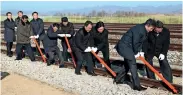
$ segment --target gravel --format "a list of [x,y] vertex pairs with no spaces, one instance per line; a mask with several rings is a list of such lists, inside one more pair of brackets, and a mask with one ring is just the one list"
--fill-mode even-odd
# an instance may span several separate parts
[[54,86],[64,88],[65,91],[72,92],[80,93],[80,95],[168,95],[172,93],[162,90],[161,90],[149,88],[147,90],[143,91],[135,91],[131,89],[128,85],[122,84],[119,85],[113,84],[113,80],[110,78],[105,77],[101,76],[90,76],[88,75],[84,72],[81,73],[84,75],[78,76],[74,74],[74,69],[62,68],[63,69],[56,67],[58,66],[49,66],[49,67],[45,64],[41,62],[32,62],[28,59],[24,59],[21,61],[17,61],[13,60],[15,59],[14,55],[12,58],[6,57],[6,55],[5,54],[1,54],[1,63],[2,71],[17,73],[23,75],[32,79],[39,80],[47,83]]
[[[170,65],[177,65],[182,66],[182,52],[174,51],[168,51],[167,55],[168,61]],[[120,58],[120,56],[114,48],[115,45],[110,45],[109,49],[110,53],[110,54],[112,57],[116,57]],[[155,56],[154,59],[155,64],[158,64],[158,60]]]

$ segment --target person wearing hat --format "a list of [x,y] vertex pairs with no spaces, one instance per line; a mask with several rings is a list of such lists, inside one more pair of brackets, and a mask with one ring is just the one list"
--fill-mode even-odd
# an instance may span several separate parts
[[64,37],[67,36],[68,39],[70,44],[74,43],[72,41],[72,39],[75,33],[73,23],[69,22],[67,17],[63,17],[62,19],[61,17],[60,30],[59,34],[61,34],[61,39],[62,41],[61,42],[63,50],[63,53],[64,61],[68,61],[68,53],[69,49],[66,48],[68,48]]
[[[171,68],[168,62],[167,57],[167,53],[169,48],[170,42],[170,33],[168,29],[164,27],[162,22],[158,20],[156,23],[156,27],[152,33],[151,31],[148,35],[148,37],[147,44],[142,47],[146,47],[144,51],[145,51],[145,57],[148,62],[152,65],[153,65],[153,59],[155,55],[159,60],[160,68],[160,70],[163,76],[168,81],[172,83],[173,79]],[[155,79],[155,74],[147,67],[146,66],[147,77],[150,78]]]

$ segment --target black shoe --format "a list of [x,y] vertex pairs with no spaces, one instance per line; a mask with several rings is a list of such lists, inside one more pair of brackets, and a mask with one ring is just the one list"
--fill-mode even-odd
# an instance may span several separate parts
[[9,53],[8,57],[12,57],[14,55],[10,54]]
[[17,58],[14,60],[21,60],[23,59]]
[[60,64],[59,67],[60,68],[64,68],[65,65],[64,64]]
[[114,82],[118,83],[119,82],[124,82],[127,75],[126,72],[121,71],[119,72],[118,72],[116,77],[114,78]]
[[88,72],[88,75],[95,76],[96,76],[98,75],[93,72]]
[[51,64],[51,62],[47,61],[47,66],[50,66]]
[[146,88],[145,88],[141,86],[139,87],[134,87],[134,90],[142,91],[148,89]]
[[82,75],[82,73],[80,72],[75,72],[76,75]]
[[34,62],[37,60],[33,59],[30,61]]
[[125,83],[120,81],[116,82],[112,81],[114,82],[113,83],[119,84],[123,84]]

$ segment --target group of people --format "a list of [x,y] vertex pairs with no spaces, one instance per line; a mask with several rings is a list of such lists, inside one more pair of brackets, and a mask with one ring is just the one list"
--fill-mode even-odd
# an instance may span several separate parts
[[[75,31],[73,23],[69,22],[67,17],[61,18],[61,23],[54,23],[50,25],[46,32],[44,26],[43,20],[38,17],[38,12],[33,12],[32,14],[33,18],[29,23],[27,15],[23,15],[23,11],[19,11],[18,16],[14,21],[12,18],[12,13],[7,11],[7,18],[4,22],[5,33],[4,34],[4,38],[7,43],[7,56],[12,57],[12,53],[11,49],[14,41],[16,41],[16,60],[22,60],[23,56],[23,50],[25,50],[29,57],[31,61],[35,61],[35,57],[30,43],[30,39],[35,38],[40,46],[40,40],[43,44],[44,49],[47,59],[47,64],[48,66],[55,63],[55,56],[59,57],[59,64],[60,62],[59,68],[64,67],[64,61],[68,61],[69,55],[68,53],[73,53],[76,62],[75,73],[77,75],[81,75],[81,69],[83,64],[85,63],[87,73],[90,75],[95,76],[94,68],[98,60],[92,55],[91,51],[96,52],[97,55],[100,50],[102,52],[104,61],[110,68],[111,66],[109,52],[108,31],[105,27],[104,23],[101,21],[97,22],[94,27],[92,21],[86,21],[83,26],[77,31]],[[161,72],[164,77],[170,82],[172,82],[172,74],[171,69],[167,60],[167,53],[169,48],[170,40],[170,33],[168,29],[164,27],[162,21],[156,21],[152,19],[148,19],[145,23],[141,24],[137,24],[137,25],[129,29],[122,37],[116,45],[115,48],[119,55],[123,57],[125,64],[124,63],[125,69],[125,75],[120,73],[117,74],[116,78],[123,78],[128,75],[126,74],[130,71],[132,75],[132,79],[133,89],[138,91],[145,89],[140,86],[140,81],[137,72],[136,58],[140,56],[144,57],[153,66],[153,57],[156,56],[159,60]],[[154,73],[148,68],[146,67],[147,77],[155,79]],[[57,39],[61,39],[61,44],[64,51],[61,52],[57,44]],[[68,48],[65,38],[67,36],[71,48]],[[36,54],[39,55],[38,49],[36,49]]]

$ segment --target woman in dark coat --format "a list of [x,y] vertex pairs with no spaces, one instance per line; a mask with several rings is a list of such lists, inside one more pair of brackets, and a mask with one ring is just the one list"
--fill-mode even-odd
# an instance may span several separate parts
[[4,38],[7,43],[6,42],[7,50],[7,56],[12,57],[12,52],[11,51],[13,43],[15,40],[15,23],[13,19],[12,18],[12,13],[11,12],[7,12],[6,17],[7,15],[7,18],[4,22],[5,33],[4,34]]
[[95,28],[94,29],[93,36],[94,40],[94,44],[97,49],[97,53],[96,51],[97,54],[100,50],[102,52],[104,60],[110,68],[109,52],[109,48],[108,37],[108,31],[109,30],[105,29],[105,26],[103,22],[102,21],[98,21],[100,22],[97,22]]

